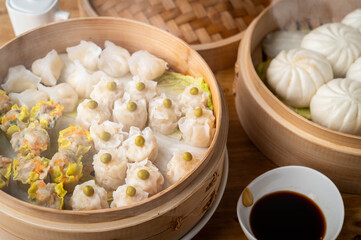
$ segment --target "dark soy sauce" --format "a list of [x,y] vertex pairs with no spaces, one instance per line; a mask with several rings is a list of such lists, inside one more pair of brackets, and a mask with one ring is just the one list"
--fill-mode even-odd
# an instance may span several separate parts
[[253,233],[258,240],[271,239],[280,240],[284,239],[303,240],[318,240],[323,239],[326,231],[326,223],[324,215],[318,206],[309,198],[299,193],[288,191],[279,191],[264,196],[256,202],[251,211],[250,218],[250,222]]

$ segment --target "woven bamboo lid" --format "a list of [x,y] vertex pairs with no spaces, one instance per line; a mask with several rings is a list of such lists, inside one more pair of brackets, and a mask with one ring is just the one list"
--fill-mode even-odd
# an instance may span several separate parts
[[[193,48],[199,51],[211,66],[213,70],[218,70],[225,67],[233,66],[235,62],[238,43],[242,36],[241,34],[251,22],[263,9],[269,5],[270,0],[78,0],[80,12],[84,16],[111,16],[129,18],[153,25],[167,31],[191,44]],[[213,60],[208,58],[218,57],[220,53],[223,61],[212,64]],[[206,51],[218,48],[218,52],[210,52],[204,53],[201,51]]]

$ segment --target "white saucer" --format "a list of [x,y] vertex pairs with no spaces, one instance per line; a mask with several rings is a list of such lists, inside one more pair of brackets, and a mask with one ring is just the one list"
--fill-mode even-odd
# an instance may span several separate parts
[[216,210],[221,200],[224,193],[228,177],[229,163],[228,152],[226,148],[226,150],[224,164],[222,177],[221,181],[215,201],[212,206],[192,229],[181,238],[181,240],[189,240],[193,238],[206,224],[212,216]]

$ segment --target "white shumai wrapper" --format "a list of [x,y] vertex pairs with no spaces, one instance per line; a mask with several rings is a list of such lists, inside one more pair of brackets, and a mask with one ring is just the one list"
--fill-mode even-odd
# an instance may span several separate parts
[[166,108],[163,103],[166,98],[165,94],[162,94],[161,96],[153,98],[149,103],[149,126],[155,131],[167,135],[177,131],[178,121],[182,114],[181,113],[178,108],[178,104],[172,100],[172,105],[170,108]]
[[268,57],[273,58],[277,56],[282,50],[290,50],[295,48],[299,48],[301,44],[301,42],[306,33],[298,31],[277,31],[267,34],[266,36],[262,42],[262,45],[265,52]]
[[[121,123],[117,123],[113,122],[107,120],[100,124],[95,123],[91,124],[90,129],[90,134],[93,139],[95,149],[98,151],[102,149],[115,149],[119,147],[127,137],[129,133],[123,132],[123,126]],[[111,137],[107,142],[103,140],[99,137],[103,131],[106,132],[110,133]]]
[[347,72],[346,77],[354,80],[359,81],[361,82],[361,57],[360,57],[351,65]]
[[174,153],[174,154],[170,161],[168,162],[166,172],[166,179],[170,182],[168,183],[173,184],[186,175],[196,167],[200,160],[201,159],[193,154],[192,155],[193,157],[191,161],[187,161],[183,159],[183,152],[177,151],[179,152]]
[[[115,190],[121,185],[125,183],[125,180],[127,168],[127,163],[128,163],[124,149],[110,149],[106,150],[100,150],[93,158],[93,165],[95,173],[96,183],[108,190]],[[111,161],[105,164],[100,160],[100,156],[105,153],[109,153],[112,157]]]
[[[138,162],[143,161],[143,160],[148,158],[150,161],[154,161],[157,157],[158,153],[158,144],[156,138],[153,134],[151,127],[147,127],[142,131],[138,128],[131,126],[133,127],[130,127],[129,135],[128,139],[123,142],[123,146],[126,150],[126,155],[129,161],[132,162]],[[135,144],[135,140],[137,136],[142,136],[145,140],[144,144],[141,148]]]
[[333,78],[333,72],[330,63],[321,54],[305,49],[298,48],[287,51],[281,51],[271,62],[267,71],[267,80],[270,87],[273,90],[288,104],[295,107],[308,107],[312,97],[320,86],[329,81]]
[[44,91],[39,91],[35,89],[28,89],[20,93],[11,93],[10,92],[9,97],[13,103],[17,104],[20,107],[25,106],[29,109],[30,109],[35,106],[37,102],[44,101],[48,101],[49,98],[47,93],[43,92]]
[[167,68],[167,63],[163,60],[151,54],[147,51],[143,50],[139,50],[141,51],[134,52],[128,60],[130,72],[135,76],[139,76],[141,80],[142,79],[153,80],[158,77],[159,77],[164,73]]
[[360,8],[351,12],[345,16],[341,22],[342,23],[349,26],[354,28],[361,32],[361,10]]
[[55,50],[52,50],[43,58],[35,60],[32,65],[32,72],[41,77],[41,83],[42,83],[47,86],[53,86],[57,84],[57,81],[61,73],[64,66],[64,63],[62,59]]
[[[150,194],[148,195],[153,195],[162,190],[162,187],[164,183],[164,178],[163,176],[159,170],[152,162],[147,159],[143,160],[144,161],[133,163],[128,163],[128,167],[126,180],[126,184],[130,185],[136,188],[137,189],[139,188],[148,193]],[[149,173],[149,178],[145,180],[140,179],[137,175],[138,171],[143,170],[143,169],[148,171]]]
[[[100,80],[94,87],[90,95],[91,98],[99,103],[104,106],[108,106],[109,109],[112,109],[115,101],[116,100],[122,97],[124,92],[123,82],[119,80],[110,77],[105,74],[97,73],[102,76],[100,76]],[[107,84],[111,82],[113,82],[116,84],[116,88],[114,90],[110,90],[107,88]]]
[[[144,98],[149,102],[152,98],[158,95],[158,93],[157,82],[150,80],[141,80],[138,76],[134,76],[132,81],[130,81],[127,83],[125,91],[131,95],[135,97]],[[137,90],[136,85],[140,82],[144,83],[145,87],[142,91]]]
[[[128,94],[126,91],[123,96],[123,98],[119,99],[114,102],[113,115],[113,121],[119,123],[123,124],[123,130],[128,132],[129,131],[131,126],[134,126],[138,128],[143,129],[144,128],[147,121],[148,114],[147,111],[147,104],[146,100],[142,98],[138,98]],[[127,108],[127,104],[130,102],[134,102],[137,106],[136,110],[131,112]]]
[[68,54],[69,59],[73,61],[77,60],[86,68],[91,71],[95,71],[99,68],[97,67],[98,63],[99,57],[102,51],[102,49],[94,43],[90,41],[87,41],[81,40],[80,44],[72,47],[68,47],[66,50]]
[[[188,85],[184,90],[178,97],[179,105],[179,107],[183,113],[186,113],[188,109],[190,109],[200,107],[207,107],[208,102],[209,94],[204,91],[199,87],[195,85]],[[198,89],[198,93],[199,94],[195,95],[190,94],[190,89],[194,88],[192,87],[196,87]]]
[[125,49],[109,41],[105,41],[104,46],[105,44],[105,49],[101,52],[99,61],[98,62],[98,68],[103,71],[109,75],[113,77],[120,77],[124,75],[129,72],[128,60],[130,56],[129,52]]
[[215,118],[212,111],[204,108],[202,109],[203,113],[199,118],[194,115],[194,109],[188,109],[186,116],[181,118],[178,122],[179,128],[182,133],[183,138],[185,143],[189,144],[196,147],[208,147],[212,141],[215,131]]
[[312,99],[310,108],[312,119],[315,122],[330,129],[356,135],[361,135],[361,82],[345,78],[347,79],[334,79],[321,87]]
[[[92,210],[109,208],[109,207],[107,199],[107,193],[105,189],[96,185],[94,180],[90,180],[88,181],[76,186],[74,190],[70,200],[70,204],[73,210]],[[92,186],[94,190],[94,194],[90,197],[84,194],[83,189],[86,185]]]
[[325,24],[313,30],[304,37],[301,44],[301,48],[309,49],[314,51],[320,53],[325,56],[332,66],[335,78],[341,77],[345,77],[347,71],[350,66],[361,54],[361,33],[357,30],[353,28],[343,24],[339,23],[328,23],[330,24]]
[[41,84],[38,84],[38,89],[42,92],[43,92],[48,95],[50,99],[54,100],[55,103],[59,103],[59,104],[64,107],[63,112],[73,112],[78,104],[78,96],[76,92],[71,86],[70,84],[66,83],[61,83],[51,87],[47,87]]
[[99,124],[105,121],[110,119],[111,115],[110,111],[109,110],[106,106],[99,105],[94,109],[90,109],[87,104],[92,99],[86,99],[78,105],[77,110],[77,115],[76,120],[77,124],[82,126],[83,128],[88,129],[89,129],[92,123],[99,123]]
[[142,188],[136,188],[135,187],[136,191],[135,195],[131,197],[126,194],[126,190],[129,185],[125,184],[123,185],[118,187],[113,193],[113,200],[110,206],[112,208],[122,207],[127,206],[132,204],[143,200],[147,198],[149,194],[141,189]]
[[98,72],[93,73],[86,70],[77,60],[73,63],[75,63],[75,70],[66,78],[66,82],[75,90],[78,95],[79,98],[89,98],[91,92],[92,92],[93,88],[99,81],[100,80]]
[[8,73],[5,79],[3,84],[1,86],[8,94],[13,92],[18,93],[22,92],[28,89],[37,89],[37,84],[39,84],[41,80],[41,78],[25,68],[26,67],[22,65],[18,65],[13,67],[9,68]]

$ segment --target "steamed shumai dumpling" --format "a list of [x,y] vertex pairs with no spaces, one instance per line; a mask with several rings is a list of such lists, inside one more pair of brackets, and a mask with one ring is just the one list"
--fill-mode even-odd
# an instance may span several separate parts
[[94,43],[90,41],[86,41],[82,40],[79,45],[74,46],[72,47],[68,47],[66,50],[68,54],[68,57],[73,61],[77,60],[87,69],[91,71],[96,71],[98,63],[99,57],[102,51],[102,49]]
[[187,112],[188,107],[189,108],[206,107],[208,103],[209,94],[201,89],[201,88],[195,85],[188,85],[184,90],[178,97],[179,105],[180,108],[183,113]]
[[148,198],[148,193],[144,191],[140,188],[135,188],[132,186],[125,184],[123,185],[118,187],[116,191],[113,192],[113,200],[110,206],[112,208],[127,206],[145,199]]
[[357,58],[361,56],[361,33],[357,30],[353,28],[343,24],[339,23],[329,23],[321,26],[313,30],[304,37],[301,44],[301,48],[309,49],[320,53],[325,56],[330,63],[333,69],[334,77],[345,77],[347,70],[350,66]]
[[179,151],[175,153],[174,154],[170,161],[168,162],[166,172],[166,177],[170,184],[173,184],[183,177],[191,171],[196,167],[200,160],[200,158],[195,156],[188,152],[183,152]]
[[104,106],[106,106],[110,109],[112,109],[115,101],[123,96],[123,82],[120,81],[116,79],[110,77],[105,74],[97,73],[100,74],[100,80],[94,87],[90,95],[90,97],[99,103]]
[[145,159],[149,159],[149,161],[154,161],[158,154],[158,144],[155,136],[154,136],[151,128],[147,127],[142,131],[138,128],[132,126],[130,128],[129,135],[128,139],[124,141],[123,146],[126,150],[126,156],[130,162],[139,162]]
[[361,82],[361,57],[360,57],[351,65],[347,72],[346,77],[347,78],[348,78],[359,81]]
[[345,16],[341,22],[342,23],[346,25],[350,26],[356,29],[361,32],[361,9],[357,9],[353,11]]
[[89,99],[85,99],[83,102],[78,105],[77,109],[77,113],[76,120],[77,124],[82,126],[83,128],[88,129],[89,129],[92,123],[101,123],[105,121],[110,119],[111,115],[110,111],[109,110],[106,106],[99,105],[96,101]]
[[119,123],[123,124],[123,130],[128,132],[131,126],[134,126],[138,128],[143,129],[147,121],[148,114],[147,111],[147,105],[146,100],[142,98],[138,98],[128,94],[129,93],[124,93],[123,98],[119,99],[114,102],[113,115],[113,121]]
[[320,87],[311,102],[310,108],[312,119],[315,122],[330,129],[356,135],[361,135],[361,82],[346,78],[344,79],[335,79]]
[[140,79],[153,80],[156,78],[161,76],[167,68],[167,63],[163,60],[151,54],[147,51],[143,50],[139,50],[141,51],[134,52],[128,60],[130,72],[134,75],[140,77]]
[[9,68],[8,73],[5,79],[3,84],[1,86],[8,94],[13,92],[18,93],[28,89],[37,89],[37,85],[41,82],[41,78],[25,68],[26,67],[22,65],[18,65],[13,67]]
[[41,83],[42,83],[47,86],[53,86],[57,84],[57,81],[59,77],[64,66],[64,63],[62,59],[55,50],[52,50],[43,58],[35,60],[32,65],[32,72],[41,77]]
[[212,141],[215,131],[215,118],[212,111],[204,108],[198,108],[196,109],[188,109],[185,116],[181,118],[178,122],[179,128],[182,133],[183,138],[185,143],[189,144],[196,147],[208,147]]
[[86,70],[79,62],[80,61],[75,61],[75,70],[67,77],[66,82],[75,90],[78,95],[79,98],[89,98],[92,91],[94,87],[100,80],[102,73],[100,72],[91,73]]
[[[81,184],[76,186],[70,199],[70,204],[73,210],[92,210],[109,208],[108,202],[107,199],[107,193],[105,189],[96,185],[94,180],[90,180]],[[91,190],[88,189],[93,189],[93,194],[91,194]]]
[[128,167],[126,179],[126,184],[134,187],[137,189],[139,188],[146,192],[150,195],[153,195],[162,190],[162,187],[164,183],[164,178],[157,167],[150,161],[148,159],[142,160],[144,161],[133,163],[128,163]]
[[105,150],[100,150],[93,158],[93,165],[95,173],[95,177],[97,184],[98,184],[108,190],[115,190],[120,185],[124,184],[126,175],[127,165],[128,162],[126,156],[125,151],[122,149],[116,150],[118,149],[109,149]]
[[333,78],[333,74],[331,66],[327,60],[321,54],[305,49],[298,48],[287,51],[281,51],[271,62],[267,71],[267,80],[270,87],[278,95],[288,104],[295,107],[308,107],[312,97],[316,92],[319,87]]
[[93,139],[95,149],[98,151],[102,149],[115,149],[119,147],[127,137],[129,133],[123,132],[123,125],[119,123],[112,122],[107,120],[100,124],[96,123],[92,123],[90,127],[90,134]]
[[125,91],[135,97],[144,98],[149,102],[152,98],[158,95],[158,93],[157,82],[149,80],[144,80],[146,79],[141,80],[138,76],[134,76],[132,81],[130,81],[127,83]]
[[149,104],[149,126],[155,131],[161,133],[165,135],[171,134],[177,130],[178,121],[181,116],[181,112],[179,111],[177,103],[169,99],[163,94],[160,96],[152,99]]
[[47,87],[41,84],[38,84],[38,89],[42,92],[48,95],[50,99],[54,100],[55,103],[58,103],[65,108],[62,110],[65,112],[73,112],[75,109],[78,103],[78,96],[75,90],[67,83],[61,83],[51,87]]
[[105,44],[105,49],[101,52],[100,57],[98,64],[98,68],[103,71],[109,75],[113,77],[120,77],[124,75],[129,72],[128,60],[130,56],[129,52],[125,49],[109,41],[105,41],[104,46]]
[[28,89],[20,93],[10,93],[9,96],[12,102],[16,104],[21,107],[24,106],[25,106],[29,109],[30,109],[35,106],[37,102],[44,101],[46,101],[50,98],[48,98],[48,94],[42,91],[40,91],[33,89]]

